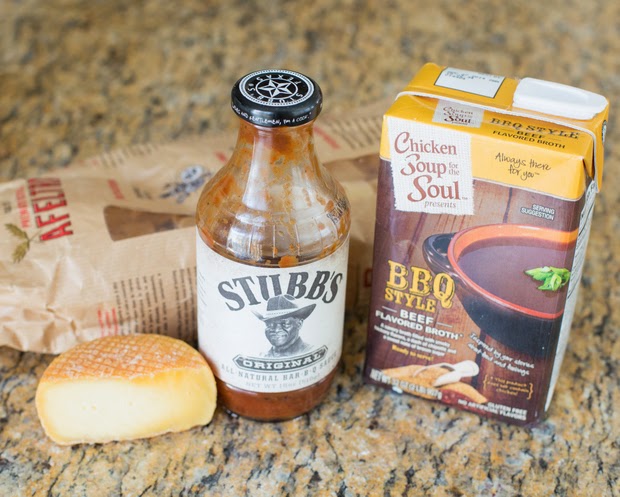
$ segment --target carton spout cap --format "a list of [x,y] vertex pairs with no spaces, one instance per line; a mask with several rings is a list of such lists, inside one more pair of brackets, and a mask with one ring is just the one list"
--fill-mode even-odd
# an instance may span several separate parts
[[585,90],[562,84],[531,78],[524,78],[518,84],[513,97],[513,106],[522,109],[545,113],[550,115],[580,120],[589,120],[606,108],[607,100],[601,95]]

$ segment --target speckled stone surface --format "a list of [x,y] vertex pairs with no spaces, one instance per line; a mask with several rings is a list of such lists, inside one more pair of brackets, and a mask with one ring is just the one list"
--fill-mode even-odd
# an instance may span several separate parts
[[217,495],[238,496],[313,495],[450,496],[620,496],[620,243],[620,135],[617,106],[620,96],[620,3],[611,1],[434,1],[393,0],[382,2],[316,0],[312,2],[161,2],[0,0],[0,178],[7,179],[35,174],[118,147],[148,141],[163,141],[235,128],[235,118],[229,108],[229,88],[239,76],[258,68],[277,66],[306,71],[322,84],[328,111],[338,112],[394,95],[425,61],[499,74],[536,77],[575,85],[605,94],[612,101],[604,190],[598,200],[580,298],[570,343],[548,420],[531,429],[512,427],[411,397],[398,396],[361,383],[365,338],[364,319],[351,317],[347,325],[344,362],[326,403],[309,414],[290,422],[267,424],[233,418],[219,409],[210,426],[147,440],[94,446],[60,447],[47,440],[39,424],[34,404],[37,381],[53,357],[0,348],[0,496],[162,496]]

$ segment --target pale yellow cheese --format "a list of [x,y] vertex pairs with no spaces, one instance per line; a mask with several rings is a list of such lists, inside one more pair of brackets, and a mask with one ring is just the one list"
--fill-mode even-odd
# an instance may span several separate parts
[[168,432],[175,432],[211,422],[216,404],[216,386],[212,372],[202,355],[183,341],[159,335],[138,334],[136,335],[105,337],[77,346],[54,359],[42,376],[36,392],[36,405],[41,423],[47,435],[58,444],[95,443],[151,437]]

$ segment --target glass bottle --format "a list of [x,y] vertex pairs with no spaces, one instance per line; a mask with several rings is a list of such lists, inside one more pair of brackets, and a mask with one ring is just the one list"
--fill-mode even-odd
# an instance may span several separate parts
[[197,259],[199,348],[213,368],[218,385],[218,399],[232,413],[260,420],[279,420],[293,418],[310,410],[324,399],[335,376],[342,349],[342,344],[350,220],[350,206],[343,189],[318,160],[314,147],[313,124],[321,109],[322,95],[319,86],[307,76],[287,70],[265,70],[249,74],[238,81],[232,89],[232,108],[241,118],[236,146],[228,163],[205,185],[197,206]]

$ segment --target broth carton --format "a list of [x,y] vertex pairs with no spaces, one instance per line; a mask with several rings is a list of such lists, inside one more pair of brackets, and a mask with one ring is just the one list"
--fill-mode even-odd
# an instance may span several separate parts
[[364,376],[369,383],[431,399],[508,422],[526,425],[540,420],[548,408],[568,338],[584,260],[595,196],[602,183],[603,145],[609,103],[600,95],[563,85],[532,79],[519,80],[426,64],[385,113],[382,132],[373,269],[373,281]]

